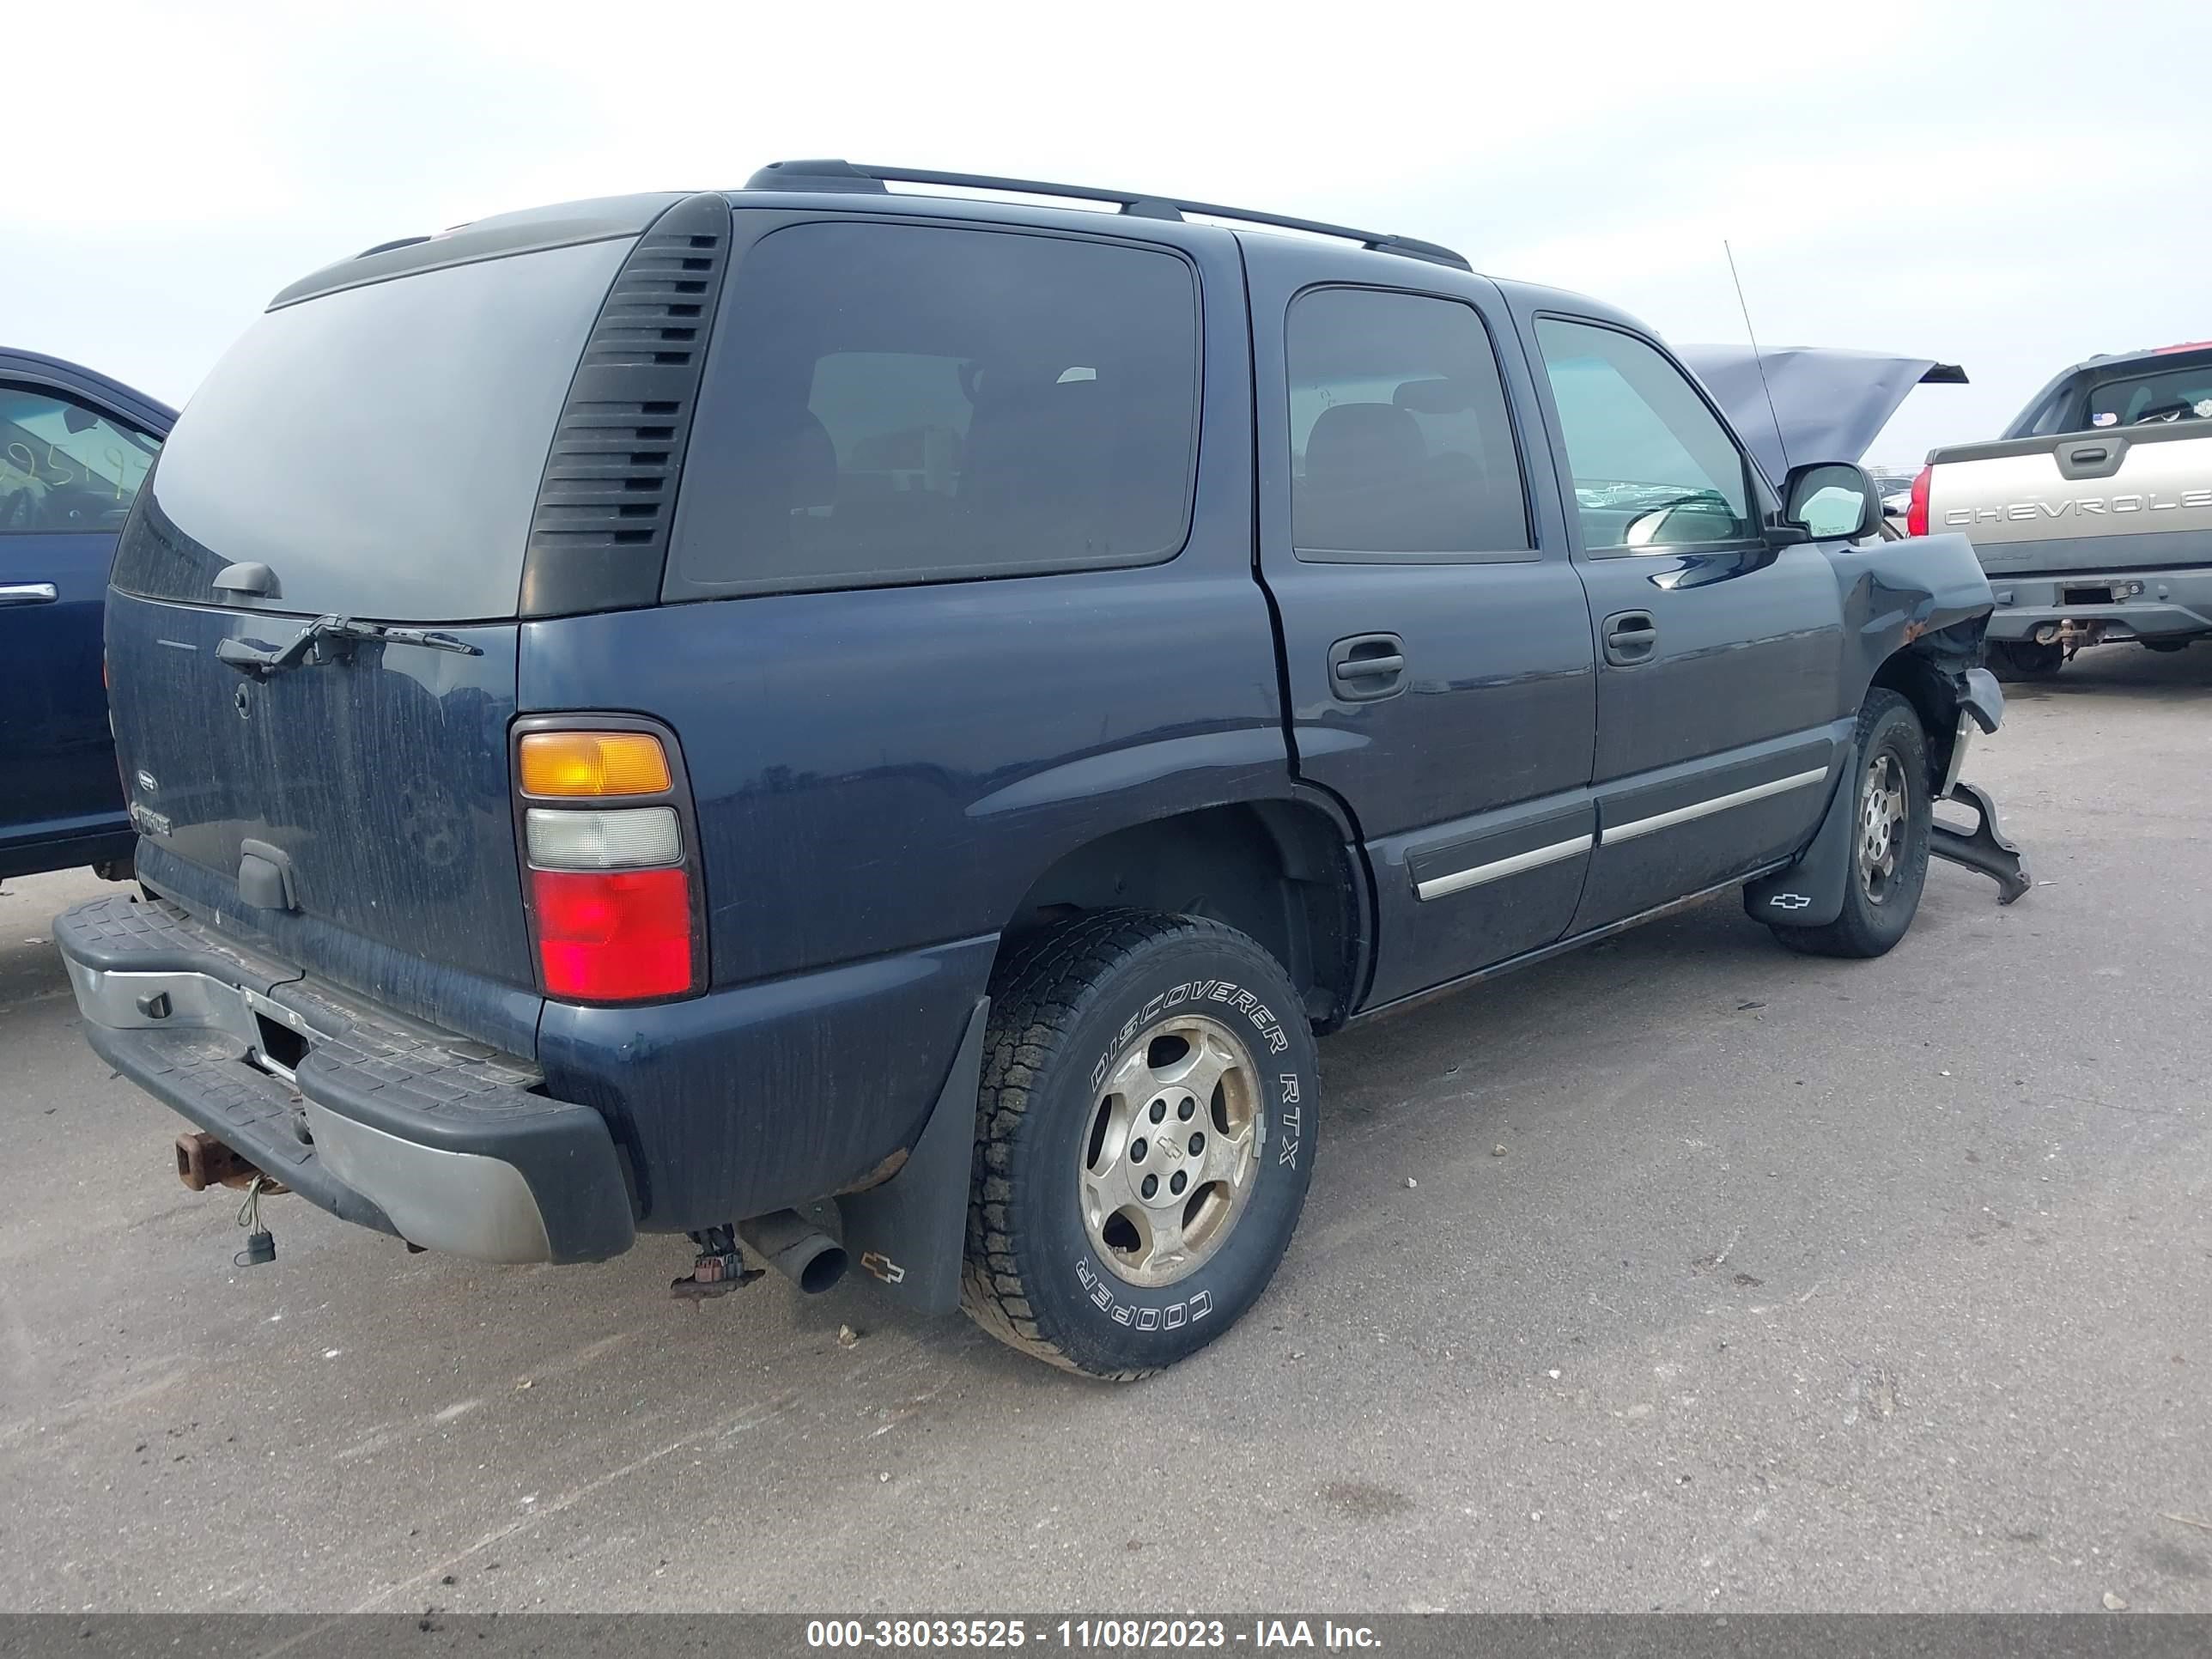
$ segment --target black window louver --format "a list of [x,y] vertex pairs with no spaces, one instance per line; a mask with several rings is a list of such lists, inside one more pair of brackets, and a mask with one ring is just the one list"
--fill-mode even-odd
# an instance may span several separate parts
[[730,205],[720,195],[698,195],[670,207],[641,236],[613,283],[585,349],[560,417],[534,509],[520,591],[520,615],[543,617],[648,605],[658,601],[681,471],[731,236]]

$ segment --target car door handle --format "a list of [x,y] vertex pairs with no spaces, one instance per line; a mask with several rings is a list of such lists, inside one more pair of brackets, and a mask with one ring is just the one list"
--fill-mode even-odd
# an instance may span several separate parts
[[1630,611],[1607,617],[1603,625],[1603,640],[1606,660],[1611,665],[1631,666],[1650,659],[1656,647],[1656,621],[1649,611]]
[[17,606],[55,603],[58,596],[57,585],[51,581],[0,585],[0,606]]
[[1334,642],[1328,650],[1329,678],[1334,695],[1344,701],[1374,701],[1402,691],[1406,664],[1401,637],[1394,634],[1371,634],[1347,637]]

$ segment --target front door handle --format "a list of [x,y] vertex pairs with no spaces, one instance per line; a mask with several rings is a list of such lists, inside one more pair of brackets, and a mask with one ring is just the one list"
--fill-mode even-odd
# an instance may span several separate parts
[[0,585],[0,606],[17,606],[55,603],[58,597],[57,586],[51,581]]
[[1650,659],[1656,647],[1656,620],[1649,611],[1632,611],[1614,614],[1604,619],[1602,635],[1606,660],[1611,665],[1632,666]]
[[1392,696],[1404,690],[1405,656],[1402,638],[1394,634],[1367,634],[1338,640],[1328,649],[1329,679],[1333,695],[1343,701],[1372,701]]

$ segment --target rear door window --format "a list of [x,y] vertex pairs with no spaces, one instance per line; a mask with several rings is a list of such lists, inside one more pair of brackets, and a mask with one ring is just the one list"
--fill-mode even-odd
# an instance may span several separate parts
[[154,475],[149,513],[135,523],[118,554],[115,586],[148,597],[214,604],[211,578],[229,562],[267,563],[281,586],[274,609],[405,622],[507,618],[516,615],[526,544],[551,438],[586,340],[631,240],[623,238],[438,268],[325,295],[265,313],[218,363],[179,419]]
[[1385,290],[1328,289],[1304,293],[1289,308],[1286,337],[1292,476],[1293,540],[1299,557],[1311,561],[1455,559],[1492,554],[1526,555],[1531,545],[1522,480],[1494,349],[1478,313],[1456,301]]
[[1139,564],[1173,557],[1187,538],[1196,445],[1199,301],[1194,270],[1178,254],[1123,244],[1014,232],[836,221],[790,226],[766,235],[742,257],[725,292],[680,498],[666,597],[905,583]]

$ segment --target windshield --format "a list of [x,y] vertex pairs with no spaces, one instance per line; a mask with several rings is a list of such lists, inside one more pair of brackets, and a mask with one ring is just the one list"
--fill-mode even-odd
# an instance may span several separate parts
[[218,364],[179,418],[116,562],[115,586],[150,597],[214,604],[211,577],[231,562],[266,563],[280,585],[275,609],[401,621],[459,621],[514,616],[530,521],[553,431],[587,335],[630,241],[622,239],[484,260],[338,291],[265,313]]

